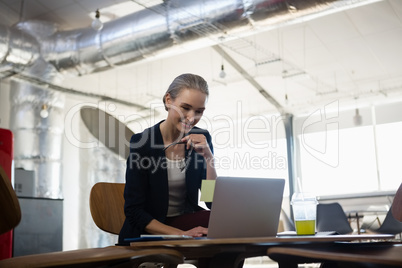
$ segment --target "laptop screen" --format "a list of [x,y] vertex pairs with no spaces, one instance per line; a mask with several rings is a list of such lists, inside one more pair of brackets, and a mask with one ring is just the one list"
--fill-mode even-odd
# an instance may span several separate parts
[[285,181],[284,179],[262,178],[238,177],[217,177],[212,204],[208,230],[208,238],[228,238],[253,237],[276,236],[281,208]]

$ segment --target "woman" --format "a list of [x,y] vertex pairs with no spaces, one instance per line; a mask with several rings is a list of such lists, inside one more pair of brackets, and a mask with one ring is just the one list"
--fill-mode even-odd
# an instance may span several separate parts
[[207,83],[202,77],[192,74],[183,74],[174,79],[164,96],[163,101],[168,114],[166,119],[138,134],[133,135],[130,142],[130,155],[127,161],[126,182],[124,194],[126,219],[120,232],[119,243],[124,243],[124,239],[138,237],[142,234],[161,234],[184,235],[196,237],[206,235],[209,217],[209,212],[198,206],[198,193],[203,179],[215,180],[217,175],[214,165],[213,149],[210,134],[205,130],[195,127],[201,118],[203,114],[209,93]]

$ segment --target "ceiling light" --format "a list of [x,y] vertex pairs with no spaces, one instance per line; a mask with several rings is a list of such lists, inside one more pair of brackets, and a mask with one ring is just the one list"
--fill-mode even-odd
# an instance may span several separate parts
[[353,116],[353,121],[355,126],[359,126],[362,125],[362,117],[359,113],[359,109],[357,108],[356,107],[354,118]]
[[221,68],[221,72],[219,74],[220,79],[221,78],[225,78],[226,76],[226,72],[224,70],[224,66],[222,63]]
[[99,31],[103,28],[103,24],[100,20],[99,17],[100,19],[100,13],[98,9],[97,9],[95,13],[95,19],[92,21],[91,26],[94,30]]
[[282,77],[283,79],[298,80],[302,80],[309,79],[310,77],[305,71],[299,70],[293,70],[287,71],[289,70],[283,70],[282,73]]
[[48,108],[47,110],[47,105],[45,104],[43,104],[40,112],[40,116],[43,118],[47,118],[49,115]]

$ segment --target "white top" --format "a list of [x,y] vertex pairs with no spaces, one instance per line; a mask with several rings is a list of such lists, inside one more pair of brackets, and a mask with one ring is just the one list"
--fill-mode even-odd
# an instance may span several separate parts
[[180,171],[185,165],[185,159],[179,160],[171,160],[167,158],[168,188],[169,186],[169,204],[167,216],[169,217],[176,216],[183,214],[185,205],[186,188],[185,177],[185,172]]

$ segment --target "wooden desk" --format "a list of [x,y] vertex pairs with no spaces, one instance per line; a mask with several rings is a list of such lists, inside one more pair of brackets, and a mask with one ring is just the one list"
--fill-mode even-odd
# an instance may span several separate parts
[[260,256],[266,256],[268,248],[276,246],[293,245],[324,244],[331,244],[338,241],[347,242],[355,241],[380,240],[394,239],[394,235],[376,235],[339,235],[317,236],[300,236],[268,237],[246,238],[201,239],[175,240],[152,241],[142,242],[135,242],[131,243],[131,247],[138,249],[155,248],[169,248],[174,249],[182,253],[186,260],[199,260],[199,267],[214,267],[218,268],[241,267],[245,258]]
[[145,262],[158,262],[162,263],[168,267],[175,267],[179,264],[183,264],[183,255],[177,251],[169,249],[160,249],[134,250],[130,247],[126,246],[110,246],[103,248],[95,248],[66,251],[54,252],[22,256],[5,259],[0,261],[0,268],[39,268],[48,267],[71,268],[75,267],[77,268],[90,267],[94,268],[103,267],[138,267]]
[[272,247],[267,250],[267,253],[270,258],[278,262],[279,267],[296,267],[300,263],[320,263],[333,264],[331,267],[385,267],[402,267],[402,244],[391,243],[387,242],[383,243],[379,242],[380,243],[335,243],[318,246],[313,244],[307,245],[302,248],[292,246]]

